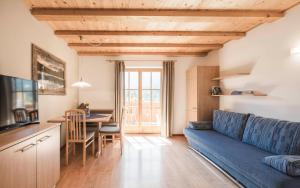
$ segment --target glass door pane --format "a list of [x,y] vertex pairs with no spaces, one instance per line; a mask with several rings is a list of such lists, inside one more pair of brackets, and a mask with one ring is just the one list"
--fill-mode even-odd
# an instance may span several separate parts
[[142,81],[141,79],[142,85],[141,109],[142,113],[141,121],[141,125],[150,125],[151,123],[151,72],[141,72],[142,76]]
[[137,72],[126,72],[125,75],[125,105],[127,109],[126,125],[129,126],[138,126],[139,120],[139,73]]
[[161,116],[161,72],[152,72],[152,80],[151,84],[152,88],[152,118],[152,125],[156,126],[160,126]]
[[161,99],[160,94],[161,96],[161,91],[159,90],[152,90],[152,118],[151,116],[152,125],[156,126],[160,126],[161,116]]
[[142,108],[142,112],[141,125],[144,126],[160,126],[160,96],[160,72],[142,72],[142,102],[141,100]]

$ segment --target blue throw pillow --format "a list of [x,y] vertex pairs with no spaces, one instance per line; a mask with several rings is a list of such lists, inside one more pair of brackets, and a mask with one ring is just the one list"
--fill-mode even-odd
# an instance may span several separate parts
[[263,159],[263,162],[268,165],[290,176],[300,176],[300,156],[298,155],[276,155],[274,156],[268,156]]
[[200,121],[194,122],[190,121],[188,127],[192,129],[201,130],[207,130],[212,129],[212,122],[210,121]]

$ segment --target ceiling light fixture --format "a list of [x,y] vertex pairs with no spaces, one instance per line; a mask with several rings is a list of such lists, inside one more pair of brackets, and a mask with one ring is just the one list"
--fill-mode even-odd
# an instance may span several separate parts
[[82,76],[80,80],[81,81],[76,82],[72,84],[73,87],[77,87],[82,88],[91,87],[91,84],[87,83],[88,82],[83,81]]
[[[84,81],[83,80],[82,75],[80,79],[80,80],[72,84],[72,87],[84,88],[91,87],[91,84],[88,83]],[[80,70],[80,59],[78,55],[77,56],[78,66],[78,70]]]

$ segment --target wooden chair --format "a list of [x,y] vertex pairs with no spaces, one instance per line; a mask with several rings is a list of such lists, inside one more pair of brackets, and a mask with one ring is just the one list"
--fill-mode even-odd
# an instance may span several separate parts
[[[113,115],[111,119],[109,122],[104,122],[102,123],[102,127],[108,126],[113,127],[118,127],[118,125],[119,123],[115,121]],[[107,136],[103,136],[103,141],[102,139],[104,147],[106,146],[107,141],[111,141],[114,142],[114,140],[115,136],[113,135],[105,135]],[[114,114],[114,110],[113,111],[112,109],[111,114]]]
[[[98,144],[101,144],[100,151],[101,156],[102,154],[103,147],[106,143],[106,136],[111,136],[113,141],[116,139],[120,140],[120,151],[122,155],[123,144],[122,140],[123,135],[122,130],[122,125],[125,113],[125,109],[123,108],[122,107],[121,118],[120,122],[112,125],[107,125],[100,128],[99,133],[98,140]],[[115,137],[117,136],[118,138]],[[104,140],[104,144],[103,142]]]
[[29,112],[28,111],[29,117],[31,122],[37,121],[39,118],[38,110],[33,110]]
[[84,110],[77,109],[73,109],[65,112],[65,116],[66,122],[65,120],[66,130],[66,165],[68,165],[69,145],[69,144],[73,144],[73,153],[75,156],[75,144],[77,143],[81,143],[83,147],[82,146],[83,158],[83,166],[85,166],[86,156],[86,150],[88,146],[92,144],[92,154],[94,157],[95,148],[95,144],[94,140],[95,140],[93,131],[87,131],[86,128],[86,115]]

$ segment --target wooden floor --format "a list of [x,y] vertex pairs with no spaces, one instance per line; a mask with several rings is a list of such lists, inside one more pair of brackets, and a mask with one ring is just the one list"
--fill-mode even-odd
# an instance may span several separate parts
[[82,167],[81,153],[75,156],[71,156],[68,167],[64,165],[63,155],[62,157],[61,178],[57,186],[59,188],[115,188],[119,187],[126,188],[212,188],[238,187],[209,163],[187,147],[187,144],[183,136],[178,136],[168,139],[157,136],[145,135],[126,135],[124,143],[124,152],[122,157],[119,152],[119,145],[117,142],[108,144],[103,155],[97,159],[91,156],[90,151],[87,155],[86,167]]

